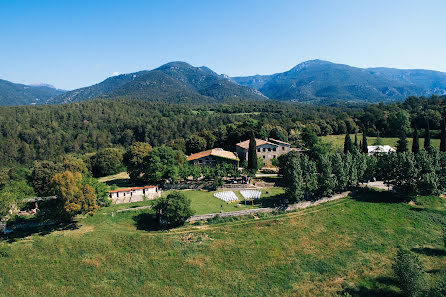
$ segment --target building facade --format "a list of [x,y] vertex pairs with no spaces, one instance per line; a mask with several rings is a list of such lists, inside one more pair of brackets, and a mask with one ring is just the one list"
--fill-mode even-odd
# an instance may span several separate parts
[[151,200],[156,198],[161,197],[162,193],[158,186],[146,186],[142,187],[138,187],[109,191],[109,196],[113,204],[117,204],[134,202],[143,201],[146,199]]
[[[256,139],[256,147],[257,157],[264,160],[265,164],[270,165],[272,160],[295,149],[291,148],[291,144],[281,141],[275,139],[269,138],[268,140]],[[248,157],[249,145],[250,140],[247,140],[236,144],[236,150],[237,154],[241,161],[247,160]]]

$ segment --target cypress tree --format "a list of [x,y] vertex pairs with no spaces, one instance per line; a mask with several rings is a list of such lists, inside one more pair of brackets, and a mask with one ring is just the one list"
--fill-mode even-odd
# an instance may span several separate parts
[[431,143],[430,142],[430,131],[429,122],[427,119],[427,127],[425,131],[424,148],[426,150],[430,147]]
[[296,202],[300,200],[304,197],[304,186],[301,166],[299,157],[295,157],[290,159],[287,165],[289,167],[288,170],[290,176],[288,177],[289,181],[285,191],[287,197],[290,202]]
[[354,144],[355,148],[359,148],[358,143],[358,139],[357,134],[356,132],[354,140]]
[[248,157],[248,169],[254,173],[256,172],[258,168],[257,161],[256,142],[255,138],[254,133],[252,133],[249,144]]
[[347,133],[345,137],[344,146],[344,153],[350,152],[351,154],[353,151],[353,145],[349,134]]
[[362,152],[368,154],[368,147],[366,133],[364,128],[363,134],[362,145]]
[[442,120],[441,127],[440,144],[440,152],[446,152],[446,120],[444,117]]
[[415,127],[414,130],[413,135],[412,152],[415,154],[419,153],[420,149],[419,139],[417,127]]
[[396,148],[397,153],[409,152],[408,151],[408,142],[406,137],[406,133],[403,131],[401,131],[400,134],[399,140],[398,140]]

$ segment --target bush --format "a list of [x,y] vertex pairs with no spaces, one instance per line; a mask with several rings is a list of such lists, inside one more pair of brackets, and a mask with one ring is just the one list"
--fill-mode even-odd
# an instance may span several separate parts
[[4,246],[0,246],[0,258],[5,258],[10,256],[9,249],[8,247]]
[[407,250],[403,249],[398,249],[397,256],[393,268],[396,277],[400,288],[404,296],[415,297],[420,295],[422,291],[423,287],[424,276],[424,272],[422,264],[417,255]]
[[444,272],[440,275],[439,279],[434,286],[429,292],[428,296],[431,297],[441,297],[446,296],[446,272]]
[[191,208],[191,200],[185,196],[181,192],[175,191],[165,197],[159,198],[155,203],[154,207],[160,224],[166,224],[174,227],[177,226],[183,225],[187,219],[193,215],[193,212]]

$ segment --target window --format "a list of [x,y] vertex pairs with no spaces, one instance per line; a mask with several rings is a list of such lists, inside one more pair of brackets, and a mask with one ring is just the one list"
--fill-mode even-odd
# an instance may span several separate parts
[[276,155],[273,155],[273,158],[276,158]]
[[274,153],[276,150],[275,146],[273,149]]
[[265,159],[265,156],[263,156],[263,159]]
[[282,147],[283,152],[285,149],[285,147]]
[[260,152],[262,150],[259,148],[257,148],[257,152]]
[[268,148],[268,151],[271,152],[271,148]]
[[263,148],[263,152],[266,152],[266,148]]

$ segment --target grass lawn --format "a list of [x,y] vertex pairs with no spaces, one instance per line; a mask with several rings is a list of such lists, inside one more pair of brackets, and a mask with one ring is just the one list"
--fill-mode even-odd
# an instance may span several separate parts
[[[344,143],[345,135],[328,135],[321,137],[322,141],[327,143],[331,143],[335,148],[339,149],[343,149]],[[383,145],[389,145],[395,148],[397,143],[398,138],[383,138],[382,136],[381,140]],[[437,149],[439,149],[440,141],[439,139],[431,139],[431,144]],[[376,142],[376,137],[367,137],[367,141],[368,145],[372,145]],[[412,144],[412,138],[408,137],[407,139],[409,143],[408,146],[409,150],[411,150]],[[420,147],[423,148],[424,138],[420,138]],[[358,134],[358,144],[362,139],[362,134]],[[354,139],[354,135],[350,135],[353,143]]]
[[[191,200],[192,207],[196,215],[212,213],[227,212],[253,208],[268,207],[278,203],[278,200],[284,192],[283,188],[277,187],[262,190],[262,199],[254,202],[256,203],[252,207],[250,201],[245,207],[244,200],[239,191],[233,191],[239,197],[240,201],[229,204],[218,199],[212,195],[217,192],[215,191],[183,190],[182,193]],[[149,200],[144,202],[145,201],[131,203],[112,205],[102,210],[104,212],[110,213],[120,209],[131,208],[141,206],[151,205],[153,201]],[[164,191],[163,196],[169,195],[168,194],[173,191]]]
[[228,223],[194,226],[190,225],[169,231],[147,231],[140,228],[141,221],[151,210],[111,214],[109,209],[102,209],[95,216],[79,218],[77,225],[36,233],[30,236],[0,240],[0,250],[4,252],[0,258],[0,296],[142,296],[326,296],[345,291],[354,296],[399,296],[391,271],[391,266],[397,246],[407,247],[419,255],[427,271],[427,284],[436,278],[440,271],[446,270],[446,254],[442,239],[442,230],[446,225],[446,203],[444,198],[419,197],[416,206],[400,203],[391,203],[387,192],[372,192],[355,197],[343,199],[292,213]]

